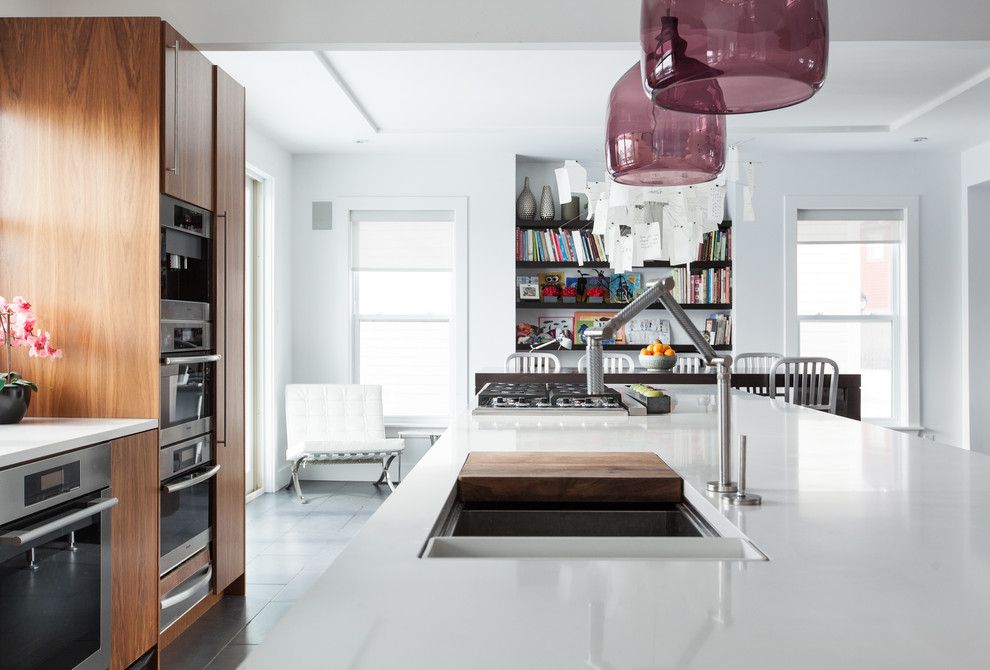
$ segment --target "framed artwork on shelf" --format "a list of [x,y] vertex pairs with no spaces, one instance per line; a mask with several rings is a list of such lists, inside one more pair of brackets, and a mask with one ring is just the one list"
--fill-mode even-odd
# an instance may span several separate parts
[[624,327],[626,344],[635,345],[643,345],[651,343],[658,339],[665,343],[671,343],[671,331],[670,322],[666,319],[649,316],[644,317],[640,316],[632,319]]
[[[586,344],[583,337],[584,330],[590,329],[599,329],[614,316],[615,312],[576,312],[574,316],[574,326],[576,339],[574,340],[575,346],[582,346]],[[601,341],[604,345],[621,344],[625,344],[625,337],[624,328],[620,328],[615,338]]]
[[540,299],[540,292],[539,285],[535,283],[530,284],[519,284],[518,289],[519,295],[519,299],[524,301],[529,300],[536,301]]
[[539,334],[543,342],[549,339],[555,339],[561,341],[566,339],[574,341],[574,317],[542,317],[538,318]]
[[518,322],[516,328],[516,336],[517,344],[533,347],[543,343],[548,340],[542,339],[537,325],[523,322]]
[[642,273],[617,273],[612,275],[609,284],[610,288],[609,293],[611,302],[616,303],[627,303],[632,301],[640,292],[642,288]]

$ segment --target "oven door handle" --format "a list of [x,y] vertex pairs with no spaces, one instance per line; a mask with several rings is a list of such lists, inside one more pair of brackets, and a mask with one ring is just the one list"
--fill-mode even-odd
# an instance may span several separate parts
[[177,593],[173,594],[161,599],[159,608],[163,610],[178,604],[193,596],[203,585],[209,584],[213,575],[213,569],[212,564],[208,564],[205,569],[202,578],[198,579],[196,583]]
[[172,357],[166,357],[164,360],[164,365],[175,365],[201,363],[212,363],[219,362],[222,358],[220,354],[210,354],[208,355]]
[[172,493],[186,489],[197,485],[215,476],[221,468],[220,464],[216,464],[206,471],[199,475],[178,482],[173,484],[162,484],[162,490],[168,493]]
[[14,530],[0,536],[0,544],[6,545],[21,546],[29,543],[41,537],[63,529],[96,514],[110,509],[119,503],[118,497],[106,498],[83,509],[67,514],[35,528],[23,530]]

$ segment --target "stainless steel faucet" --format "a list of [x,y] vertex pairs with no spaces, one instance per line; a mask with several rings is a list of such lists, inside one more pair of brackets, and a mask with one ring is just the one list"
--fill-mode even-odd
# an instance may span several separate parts
[[716,404],[719,416],[718,434],[719,444],[719,479],[707,483],[709,491],[721,493],[735,493],[738,487],[731,480],[731,430],[730,399],[732,358],[728,355],[718,355],[670,293],[675,283],[669,277],[649,285],[643,293],[616,314],[600,329],[588,329],[582,334],[586,341],[587,359],[587,385],[589,394],[596,395],[604,393],[604,370],[602,340],[613,338],[619,329],[635,316],[659,300],[685,331],[708,365],[716,368],[717,382]]

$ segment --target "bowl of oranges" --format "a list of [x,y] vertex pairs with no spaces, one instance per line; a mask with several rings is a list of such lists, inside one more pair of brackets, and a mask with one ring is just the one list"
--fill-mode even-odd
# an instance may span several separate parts
[[669,345],[658,340],[641,348],[639,358],[640,364],[650,371],[672,370],[676,364],[677,356],[675,350]]

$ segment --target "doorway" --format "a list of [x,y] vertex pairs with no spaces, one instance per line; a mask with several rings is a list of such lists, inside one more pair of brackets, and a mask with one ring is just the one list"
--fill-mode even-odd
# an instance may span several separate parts
[[245,246],[245,442],[245,495],[249,501],[264,492],[267,475],[265,462],[266,444],[274,444],[274,395],[274,386],[264,382],[272,377],[272,332],[271,334],[272,282],[270,255],[272,248],[272,178],[248,165],[245,182],[246,241]]

